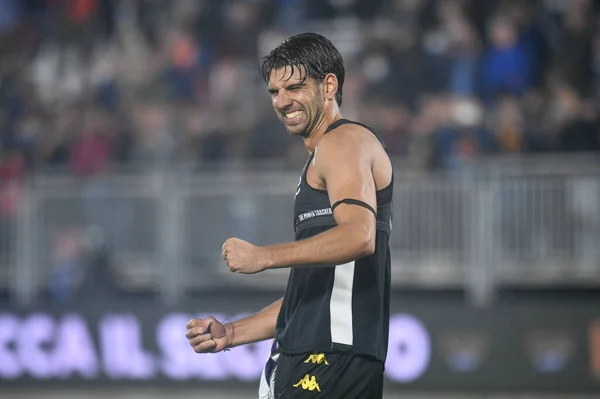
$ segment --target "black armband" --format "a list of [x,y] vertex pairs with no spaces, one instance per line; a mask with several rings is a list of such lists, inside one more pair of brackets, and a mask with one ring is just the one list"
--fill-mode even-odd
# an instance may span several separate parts
[[354,199],[348,198],[337,201],[331,207],[332,212],[333,212],[335,208],[339,205],[343,203],[348,204],[361,206],[369,210],[376,216],[377,216],[377,214],[375,210],[368,204],[362,201]]

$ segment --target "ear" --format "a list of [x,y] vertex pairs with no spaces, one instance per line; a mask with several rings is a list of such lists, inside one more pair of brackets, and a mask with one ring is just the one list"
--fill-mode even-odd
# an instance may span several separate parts
[[333,74],[331,73],[326,75],[323,81],[323,87],[325,96],[327,100],[331,101],[335,100],[335,96],[337,92],[338,88],[338,82],[337,77]]

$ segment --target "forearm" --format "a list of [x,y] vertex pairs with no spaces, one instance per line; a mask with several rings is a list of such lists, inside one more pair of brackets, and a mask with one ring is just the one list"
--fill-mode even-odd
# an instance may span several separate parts
[[374,237],[370,237],[372,233],[351,225],[340,225],[322,233],[304,240],[265,247],[267,268],[276,268],[306,266],[330,266],[344,264],[373,253]]
[[253,315],[225,325],[225,327],[231,335],[231,341],[228,347],[234,347],[273,338],[275,335],[275,328],[277,319],[282,303],[283,299],[281,298],[267,307]]

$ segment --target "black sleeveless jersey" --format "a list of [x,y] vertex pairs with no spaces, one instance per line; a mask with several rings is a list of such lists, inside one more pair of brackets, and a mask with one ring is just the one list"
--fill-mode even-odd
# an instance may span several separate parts
[[[315,267],[300,267],[291,269],[287,287],[276,325],[276,339],[280,351],[290,354],[341,352],[371,356],[385,362],[388,344],[390,305],[390,252],[388,243],[391,230],[393,179],[390,185],[376,193],[377,205],[377,228],[375,252],[371,255],[343,265]],[[312,188],[306,181],[307,168],[314,156],[314,151],[305,164],[297,189],[294,205],[294,223],[296,240],[302,240],[326,231],[336,225],[327,191]],[[357,122],[341,119],[329,126],[326,133],[343,124]],[[367,126],[359,124],[369,130],[384,144],[380,137]]]

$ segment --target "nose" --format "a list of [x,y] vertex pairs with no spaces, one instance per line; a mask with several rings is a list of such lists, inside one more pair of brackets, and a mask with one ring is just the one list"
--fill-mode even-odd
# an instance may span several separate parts
[[290,95],[284,90],[280,90],[274,98],[273,100],[274,104],[273,104],[276,109],[283,110],[289,106],[292,105],[293,101]]

